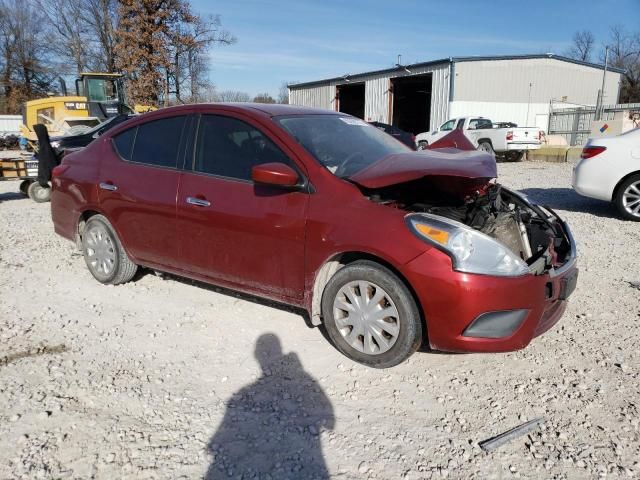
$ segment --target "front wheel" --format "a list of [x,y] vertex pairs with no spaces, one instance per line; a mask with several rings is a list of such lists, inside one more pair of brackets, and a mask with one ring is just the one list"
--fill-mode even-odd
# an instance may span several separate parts
[[127,282],[132,279],[138,268],[128,256],[109,221],[103,215],[95,215],[88,220],[82,234],[82,250],[87,267],[93,276],[101,283],[115,285]]
[[30,198],[37,203],[44,203],[50,201],[51,195],[51,187],[42,187],[38,181],[35,181],[28,186],[27,193]]
[[406,285],[390,270],[372,261],[362,260],[350,264],[339,270],[329,281],[323,293],[322,302],[322,310],[325,328],[330,338],[337,349],[352,360],[374,368],[386,368],[398,365],[414,353],[421,343],[423,331],[421,318],[416,303]]
[[640,221],[640,175],[633,175],[623,182],[617,190],[614,200],[614,203],[624,219],[635,221]]
[[420,140],[422,141],[419,141],[417,146],[417,150],[426,150],[428,147],[428,142],[424,140]]

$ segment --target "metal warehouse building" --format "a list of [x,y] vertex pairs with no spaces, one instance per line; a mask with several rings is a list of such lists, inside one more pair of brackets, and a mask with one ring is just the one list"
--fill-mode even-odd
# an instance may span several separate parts
[[[341,111],[367,120],[393,124],[404,130],[417,133],[437,128],[449,118],[460,116],[483,116],[495,121],[511,121],[523,126],[537,126],[542,129],[547,130],[550,105],[564,104],[568,106],[595,105],[602,83],[604,67],[551,54],[480,57],[456,57],[329,79],[289,85],[290,103]],[[611,68],[606,73],[603,103],[617,103],[622,70]]]

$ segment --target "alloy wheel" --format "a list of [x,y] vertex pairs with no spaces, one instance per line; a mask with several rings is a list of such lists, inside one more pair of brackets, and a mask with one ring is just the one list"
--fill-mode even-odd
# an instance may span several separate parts
[[622,202],[623,206],[628,213],[636,217],[640,217],[640,180],[629,185],[624,192],[622,198]]

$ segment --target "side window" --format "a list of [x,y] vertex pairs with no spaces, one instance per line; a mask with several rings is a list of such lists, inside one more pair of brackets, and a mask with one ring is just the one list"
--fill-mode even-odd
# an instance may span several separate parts
[[442,131],[448,131],[453,130],[454,124],[455,124],[455,120],[450,120],[446,122],[440,127],[441,132]]
[[175,116],[145,123],[138,125],[131,157],[131,161],[151,165],[165,167],[176,168],[181,136],[185,122],[186,116]]
[[276,162],[283,163],[293,166],[291,160],[267,137],[254,127],[242,121],[229,117],[214,115],[203,115],[199,124],[194,169],[194,171],[244,180],[250,180],[252,167],[260,164]]
[[492,128],[492,125],[490,120],[484,119],[471,119],[469,125],[469,129],[483,129]]
[[134,141],[136,135],[137,127],[133,127],[124,131],[113,137],[113,143],[117,152],[123,159],[127,160],[131,160],[131,155]]

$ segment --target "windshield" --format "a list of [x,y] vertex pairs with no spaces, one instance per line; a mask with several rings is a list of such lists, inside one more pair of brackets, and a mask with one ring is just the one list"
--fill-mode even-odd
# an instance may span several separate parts
[[336,115],[301,115],[288,117],[275,117],[276,121],[319,162],[330,171],[341,178],[347,178],[390,154],[411,152],[409,148],[381,130],[359,119],[353,117]]
[[89,101],[105,102],[106,101],[118,101],[117,88],[117,81],[113,79],[90,78],[87,79],[88,91],[88,97]]

